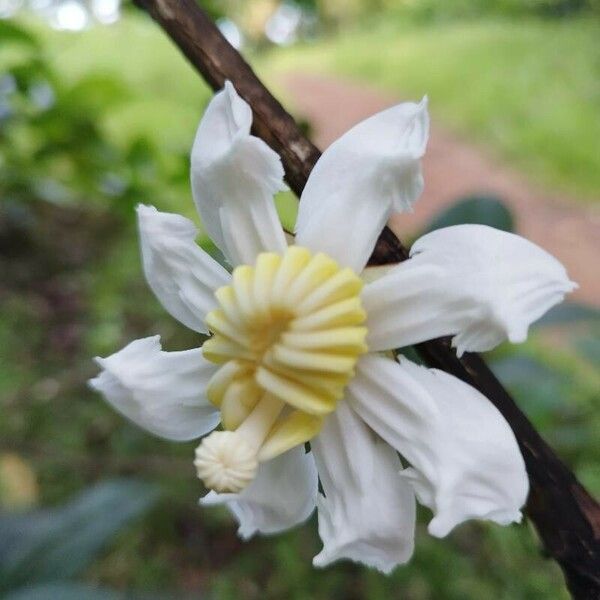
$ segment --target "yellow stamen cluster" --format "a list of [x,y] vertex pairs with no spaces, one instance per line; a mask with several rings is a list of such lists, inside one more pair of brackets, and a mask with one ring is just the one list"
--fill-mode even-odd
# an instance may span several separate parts
[[[260,253],[254,266],[239,266],[233,272],[231,285],[220,288],[215,294],[220,305],[207,316],[206,323],[213,335],[203,346],[204,358],[221,365],[207,386],[207,395],[211,402],[221,410],[224,429],[237,434],[225,444],[222,431],[213,433],[198,447],[195,462],[200,477],[216,491],[240,491],[248,482],[248,470],[238,479],[215,474],[218,468],[238,469],[233,459],[235,440],[253,448],[258,461],[268,460],[297,445],[306,442],[319,432],[324,417],[333,411],[354,371],[357,358],[367,350],[365,339],[367,331],[363,325],[366,315],[359,300],[363,281],[350,269],[342,268],[331,258],[321,253],[313,255],[306,248],[291,246],[282,256],[274,253]],[[219,460],[214,462],[215,448],[219,448]],[[211,457],[206,456],[208,448],[213,448]]]

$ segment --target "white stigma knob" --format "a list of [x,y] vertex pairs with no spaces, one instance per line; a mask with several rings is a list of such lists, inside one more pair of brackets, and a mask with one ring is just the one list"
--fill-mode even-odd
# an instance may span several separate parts
[[196,449],[194,463],[198,476],[207,487],[219,493],[237,493],[243,490],[255,477],[258,468],[257,451],[240,433],[229,431],[215,431],[205,438]]

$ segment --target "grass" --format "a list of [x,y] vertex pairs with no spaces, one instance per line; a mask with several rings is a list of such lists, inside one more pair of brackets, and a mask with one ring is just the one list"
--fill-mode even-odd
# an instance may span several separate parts
[[[447,22],[422,26],[404,24],[396,18],[313,44],[300,45],[251,58],[255,68],[269,80],[275,80],[274,73],[292,70],[331,73],[373,84],[402,97],[419,98],[428,93],[432,114],[441,124],[483,144],[550,191],[590,203],[600,199],[600,44],[600,21],[588,20],[543,21],[539,20]],[[107,118],[106,126],[115,139],[127,139],[140,133],[148,136],[168,152],[188,152],[198,119],[211,92],[165,36],[145,18],[129,18],[112,27],[92,29],[81,34],[68,34],[42,30],[50,57],[66,76],[76,80],[91,71],[105,72],[121,79],[131,90],[131,99]]]
[[428,93],[432,113],[438,122],[489,147],[537,182],[552,190],[590,202],[600,199],[600,44],[600,21],[568,20],[474,21],[431,24],[427,26],[410,26],[391,20],[342,34],[333,39],[273,53],[268,70],[285,71],[300,70],[341,75],[378,86],[402,97],[419,98]]

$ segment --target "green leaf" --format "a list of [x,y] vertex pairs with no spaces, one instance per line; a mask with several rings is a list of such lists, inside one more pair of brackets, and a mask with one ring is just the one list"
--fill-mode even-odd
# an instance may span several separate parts
[[406,346],[396,350],[396,354],[407,358],[413,362],[420,365],[425,365],[424,361],[421,358],[414,346]]
[[114,480],[98,484],[85,491],[63,507],[15,515],[6,515],[0,519],[0,590],[12,589],[27,584],[68,579],[85,569],[124,526],[148,510],[158,497],[155,490],[146,484],[125,480]]
[[298,201],[294,194],[291,191],[279,192],[275,197],[275,203],[279,216],[284,227],[289,231],[294,231],[298,210]]
[[0,20],[0,38],[2,41],[3,45],[9,42],[14,42],[28,46],[32,49],[39,49],[39,42],[34,36],[23,28],[18,26],[13,23],[4,20]]
[[207,237],[201,237],[199,240],[199,244],[204,251],[206,252],[222,266],[229,271],[231,271],[231,267],[228,262],[224,255],[221,251],[211,239]]
[[536,327],[566,325],[589,322],[590,323],[600,323],[600,309],[586,304],[575,302],[564,302],[554,307],[535,323]]
[[104,74],[91,74],[81,79],[64,94],[63,104],[77,111],[86,110],[90,117],[103,114],[122,104],[132,97],[132,93],[121,79],[112,75]]
[[547,417],[548,413],[560,408],[564,403],[564,380],[561,374],[534,359],[527,356],[512,355],[505,358],[494,361],[490,365],[494,373],[506,387],[520,399],[530,415],[537,417]]
[[124,595],[108,590],[104,590],[86,585],[66,582],[56,582],[58,583],[44,584],[22,588],[4,597],[4,600],[112,600],[124,600]]
[[426,228],[424,233],[445,227],[461,224],[481,224],[490,226],[504,231],[513,232],[515,228],[514,221],[511,211],[507,207],[500,199],[492,196],[472,196],[458,201],[434,217]]
[[590,336],[577,340],[575,345],[579,353],[594,366],[600,367],[600,337],[596,336],[592,337]]

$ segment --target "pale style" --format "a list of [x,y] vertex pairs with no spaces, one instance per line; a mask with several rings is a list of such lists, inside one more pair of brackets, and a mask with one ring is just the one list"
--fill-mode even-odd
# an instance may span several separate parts
[[197,228],[189,219],[141,205],[138,210],[142,257],[147,282],[169,313],[194,331],[210,336],[201,348],[180,352],[163,352],[158,336],[137,340],[110,357],[96,359],[103,371],[90,382],[122,414],[156,435],[179,441],[204,437],[197,448],[194,464],[209,491],[202,505],[226,504],[238,521],[240,537],[280,532],[306,520],[316,507],[323,548],[313,561],[319,568],[344,557],[386,572],[407,561],[413,552],[416,499],[433,511],[429,532],[441,538],[466,519],[487,519],[503,525],[519,521],[529,488],[524,463],[512,430],[494,406],[478,391],[450,375],[395,357],[391,350],[441,336],[451,336],[458,353],[490,350],[504,340],[523,342],[530,324],[575,288],[559,261],[519,236],[476,225],[454,226],[425,235],[412,246],[411,258],[374,279],[363,272],[378,236],[391,214],[409,210],[424,189],[420,163],[426,147],[429,124],[426,101],[397,105],[358,124],[324,152],[314,169],[301,198],[294,245],[288,245],[272,197],[284,187],[281,160],[264,142],[250,134],[252,110],[229,83],[210,103],[198,129],[190,160],[193,196],[204,227],[234,269],[231,274],[196,245]]

